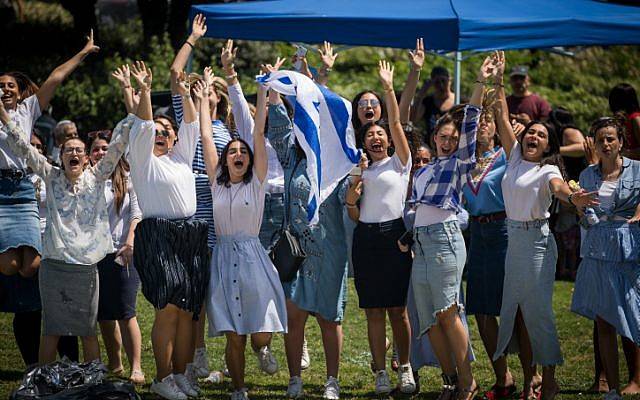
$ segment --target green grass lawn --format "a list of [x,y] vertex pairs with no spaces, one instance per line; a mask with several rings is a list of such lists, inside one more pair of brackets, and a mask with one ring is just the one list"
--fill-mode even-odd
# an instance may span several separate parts
[[[596,399],[602,396],[583,393],[593,380],[592,322],[573,314],[569,310],[573,287],[572,283],[556,282],[554,304],[565,363],[556,371],[562,391],[558,399]],[[364,313],[358,308],[355,290],[351,281],[349,288],[349,302],[347,308],[344,327],[345,338],[341,364],[340,377],[343,398],[369,399],[375,397],[373,390],[373,376],[369,368],[369,354]],[[273,348],[280,364],[280,370],[275,376],[267,376],[258,371],[253,353],[247,352],[247,383],[252,399],[265,399],[284,398],[288,380],[282,335],[274,337]],[[14,341],[11,321],[12,315],[0,313],[0,398],[6,398],[20,381],[24,366]],[[325,374],[323,354],[319,330],[314,320],[309,319],[307,334],[312,367],[303,373],[307,398],[312,399],[321,398]],[[139,319],[143,334],[143,367],[149,383],[155,372],[150,336],[153,310],[140,294],[138,305]],[[493,384],[492,372],[474,321],[470,320],[471,333],[475,354],[478,359],[473,365],[474,374],[482,389],[487,389]],[[412,398],[436,399],[441,383],[438,369],[424,368],[420,371],[422,388],[421,394]],[[209,359],[212,368],[223,368],[224,338],[207,339]],[[204,386],[206,399],[229,399],[230,379],[223,384],[215,386]],[[517,357],[513,356],[508,360],[521,389],[522,377]],[[152,398],[147,385],[141,390],[142,398]],[[622,361],[621,378],[626,378],[626,370]]]

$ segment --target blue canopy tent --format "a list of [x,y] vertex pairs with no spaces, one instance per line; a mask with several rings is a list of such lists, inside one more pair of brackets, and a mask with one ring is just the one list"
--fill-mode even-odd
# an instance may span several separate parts
[[456,99],[458,99],[461,51],[470,50],[482,51],[500,49],[548,48],[558,46],[640,44],[640,7],[610,3],[594,0],[405,0],[385,1],[363,0],[263,0],[237,3],[192,6],[191,17],[200,12],[207,17],[207,37],[271,41],[319,43],[325,40],[338,44],[409,48],[415,45],[415,38],[424,36],[426,49],[442,52],[456,52]]

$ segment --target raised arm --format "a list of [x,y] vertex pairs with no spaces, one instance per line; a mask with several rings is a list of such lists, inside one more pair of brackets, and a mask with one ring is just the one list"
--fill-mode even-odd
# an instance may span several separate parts
[[329,75],[332,70],[333,66],[338,55],[338,53],[334,53],[333,49],[330,42],[324,41],[323,46],[317,49],[322,62],[322,65],[319,70],[316,78],[316,82],[321,85],[326,86],[329,79]]
[[139,97],[136,94],[131,84],[130,75],[130,70],[129,65],[125,64],[116,69],[112,74],[119,84],[123,97],[126,110],[128,114],[134,113],[137,107],[139,101]]
[[394,146],[402,165],[406,165],[410,158],[410,148],[402,127],[399,108],[393,87],[393,76],[394,68],[386,61],[381,60],[379,63],[379,77],[383,87],[389,120],[389,127]]
[[270,89],[269,94],[269,104],[267,137],[275,150],[279,161],[283,167],[288,165],[292,153],[289,151],[293,145],[294,136],[292,123],[287,113],[287,110],[283,103],[278,93]]
[[93,30],[91,30],[86,43],[82,50],[67,61],[53,70],[47,79],[42,85],[36,94],[41,111],[47,108],[57,88],[79,65],[84,59],[88,55],[99,51],[99,47],[94,44]]
[[507,157],[508,158],[512,149],[515,144],[517,139],[509,118],[509,112],[504,89],[503,77],[505,64],[504,52],[500,51],[498,53],[497,70],[494,80],[495,94],[497,99],[496,106],[496,126],[500,141]]
[[411,104],[416,93],[417,87],[420,77],[420,73],[425,60],[425,56],[423,38],[416,39],[416,49],[408,52],[411,67],[405,86],[402,92],[399,107],[400,121],[403,125],[409,121],[410,117]]
[[200,108],[199,119],[200,117],[201,140],[204,160],[208,177],[211,184],[215,184],[217,175],[217,168],[219,160],[217,151],[213,137],[211,116],[209,102],[207,97],[213,89],[211,85],[213,81],[213,75],[210,67],[206,67],[204,71],[204,77],[205,83],[197,82],[194,89],[195,96],[199,97]]
[[197,42],[207,31],[206,19],[201,13],[195,16],[192,25],[192,31],[188,38],[178,52],[171,66],[171,74],[170,85],[172,94],[176,94],[180,93],[179,89],[178,80],[186,65],[190,55]]
[[112,137],[107,152],[104,156],[93,168],[96,178],[100,180],[105,180],[109,179],[120,159],[124,153],[128,144],[130,130],[134,119],[132,114],[118,123],[114,129]]
[[183,72],[178,79],[177,85],[178,93],[181,97],[182,101],[183,117],[183,123],[189,124],[197,120],[197,116],[196,107],[190,93],[190,88],[188,84],[186,75]]
[[268,159],[266,149],[266,145],[264,133],[265,129],[265,123],[267,111],[267,97],[266,88],[258,83],[255,123],[253,133],[254,163],[258,179],[262,183],[266,177],[268,166]]
[[152,73],[151,69],[146,66],[144,62],[140,61],[136,61],[136,63],[132,65],[131,72],[138,85],[140,92],[140,100],[136,112],[135,111],[136,116],[142,120],[149,121],[153,119],[153,116],[151,100],[151,93]]
[[8,146],[16,155],[26,159],[27,164],[35,173],[44,178],[48,175],[52,168],[45,157],[38,152],[27,140],[28,137],[19,125],[14,123],[0,101],[0,120],[3,126],[0,132],[0,138],[5,139]]
[[565,128],[563,134],[563,144],[560,148],[560,154],[564,156],[576,158],[581,158],[585,156],[584,147],[584,143],[585,139],[584,136],[580,130],[575,128]]

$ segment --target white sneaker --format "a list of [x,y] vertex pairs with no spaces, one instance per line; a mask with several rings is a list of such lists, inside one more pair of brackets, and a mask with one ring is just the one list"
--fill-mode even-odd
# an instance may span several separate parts
[[248,394],[248,390],[247,388],[243,388],[243,389],[236,391],[233,392],[231,396],[231,400],[249,400]]
[[382,394],[389,394],[391,391],[391,384],[389,376],[385,370],[379,370],[376,372],[375,383],[375,393],[379,395]]
[[150,387],[150,391],[156,394],[165,399],[172,400],[187,400],[187,396],[179,389],[175,382],[174,377],[171,373],[159,382],[154,379]]
[[303,383],[301,377],[295,376],[290,378],[286,394],[287,398],[294,399],[298,399],[303,397]]
[[619,395],[615,389],[614,389],[612,390],[611,390],[604,395],[604,400],[622,400],[623,398],[620,394]]
[[185,371],[185,375],[192,389],[197,392],[198,395],[200,395],[202,391],[201,390],[198,383],[197,370],[198,368],[192,363],[188,364]]
[[206,348],[199,348],[195,350],[194,356],[193,363],[196,368],[195,370],[197,378],[205,378],[209,376],[209,366]]
[[256,355],[260,369],[264,372],[269,375],[275,374],[278,370],[278,364],[276,359],[270,350],[269,346],[265,346],[261,348],[261,349],[254,353]]
[[174,380],[178,388],[186,395],[190,397],[196,397],[198,396],[198,392],[197,392],[192,388],[190,383],[187,378],[184,374],[174,374]]
[[398,373],[398,379],[400,391],[405,394],[410,394],[415,392],[416,388],[416,384],[414,378],[412,369],[410,364],[405,364],[399,366]]
[[206,383],[207,382],[213,384],[219,384],[223,382],[224,380],[224,374],[220,371],[211,371],[208,377],[204,379]]
[[329,376],[324,386],[325,390],[324,389],[323,399],[338,400],[340,397],[340,389],[339,384],[336,378],[332,376]]
[[310,366],[310,358],[308,350],[306,337],[304,337],[302,352],[301,363],[301,369],[304,370],[308,369]]
[[230,378],[231,376],[228,368],[226,364],[225,362],[225,364],[222,372],[225,377]]

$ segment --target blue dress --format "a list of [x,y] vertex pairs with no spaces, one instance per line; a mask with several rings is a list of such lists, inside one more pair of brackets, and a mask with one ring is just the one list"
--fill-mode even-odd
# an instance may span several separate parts
[[346,180],[342,181],[325,201],[319,206],[319,221],[317,225],[310,226],[307,217],[307,203],[310,192],[310,184],[306,172],[306,158],[300,156],[296,148],[292,123],[283,104],[269,106],[268,137],[277,154],[285,175],[285,207],[291,226],[307,256],[295,279],[283,284],[286,297],[290,299],[301,309],[320,316],[327,321],[339,322],[343,321],[347,290],[347,245],[343,217],[344,200],[346,192]]
[[[632,217],[640,201],[640,163],[623,157],[623,169],[615,189],[613,206],[605,210],[598,206],[594,210],[601,221],[588,228],[581,249],[582,260],[577,274],[571,310],[576,313],[593,320],[600,317],[613,326],[619,334],[632,340],[640,346],[640,225],[625,222]],[[580,174],[580,186],[588,191],[598,191],[602,183],[599,165],[591,165]]]

